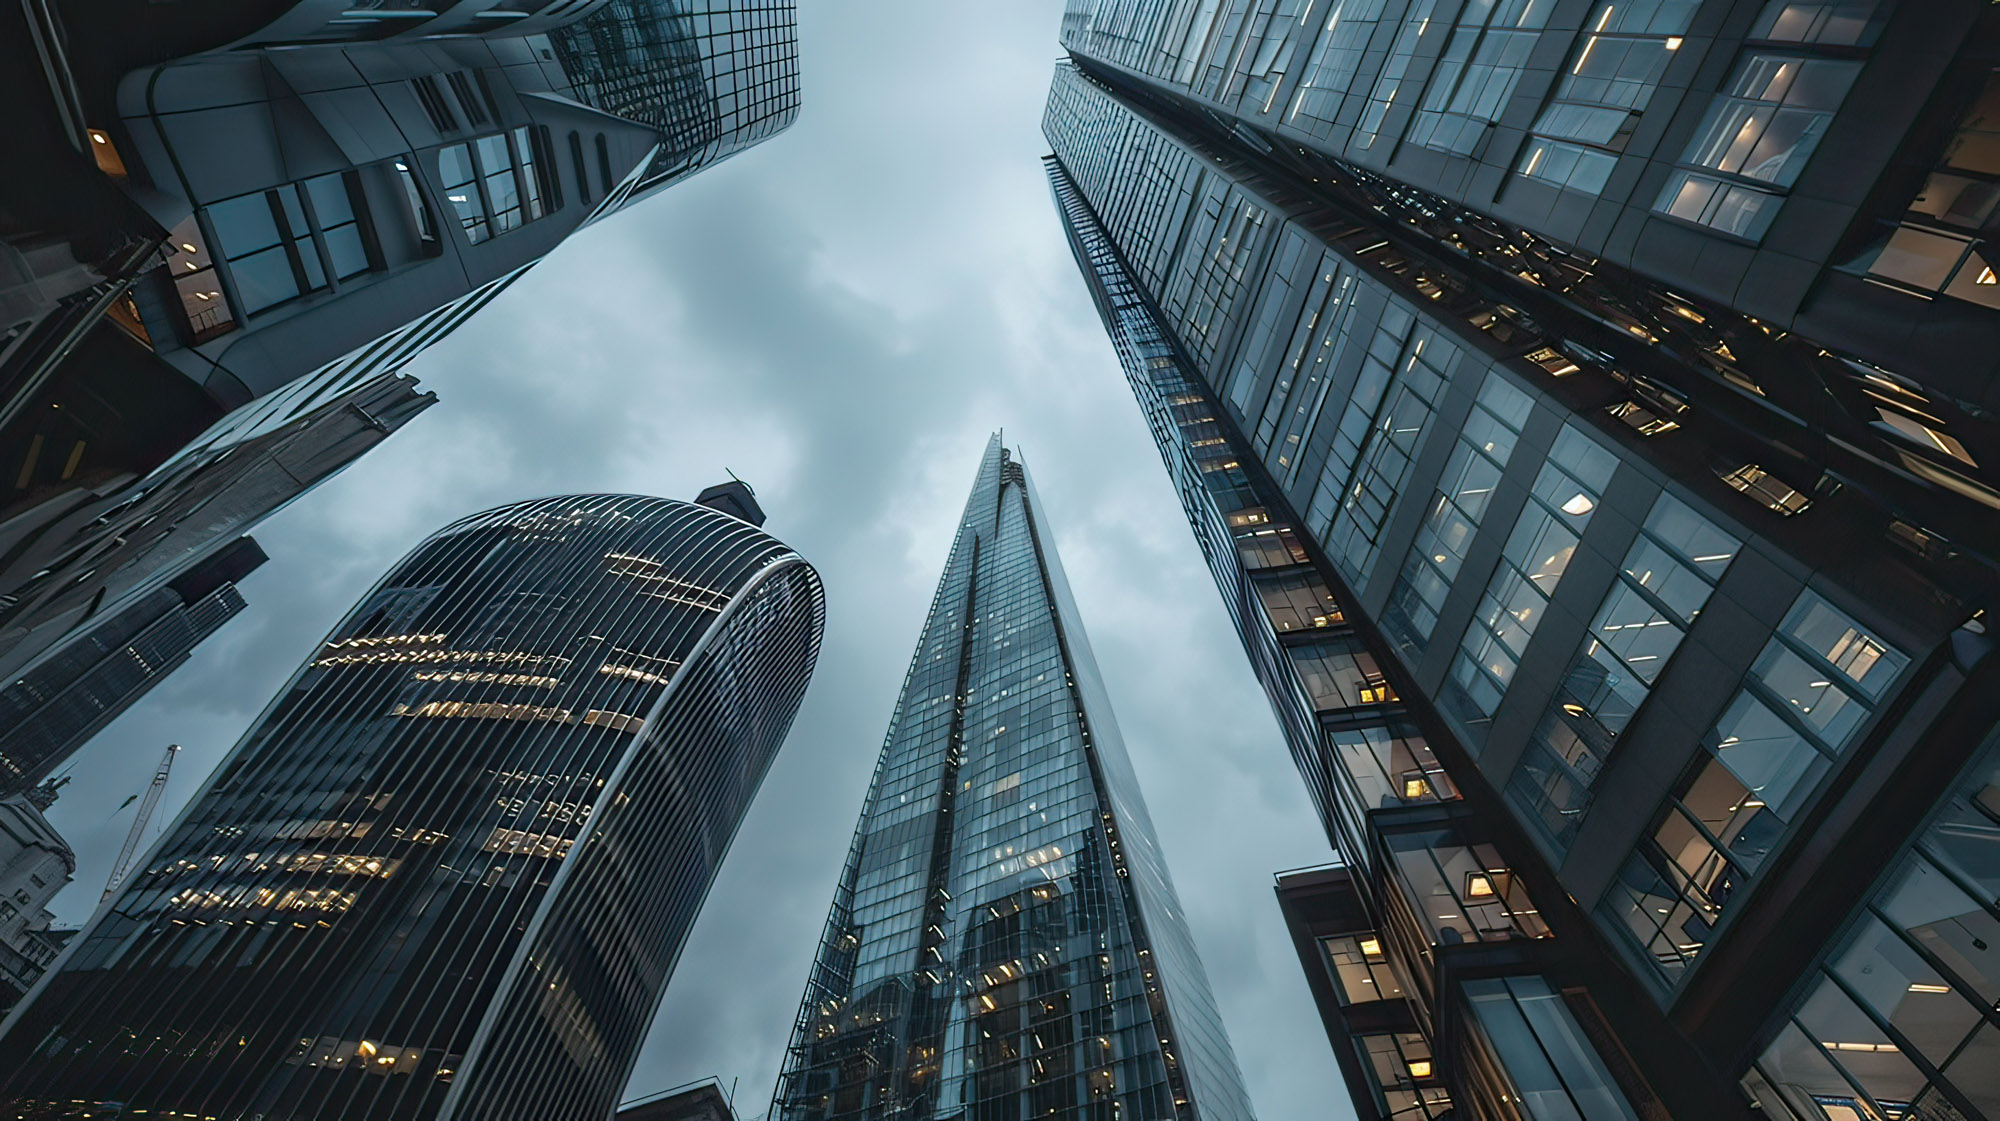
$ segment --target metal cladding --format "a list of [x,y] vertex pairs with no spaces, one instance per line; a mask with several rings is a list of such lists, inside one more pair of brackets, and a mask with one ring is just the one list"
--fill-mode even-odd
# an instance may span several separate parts
[[421,543],[341,622],[223,764],[120,894],[79,934],[67,959],[0,1031],[0,1101],[22,1117],[58,1117],[111,1101],[156,1115],[288,1118],[548,1118],[610,1115],[715,869],[795,714],[816,657],[825,611],[817,573],[785,545],[745,522],[688,502],[585,494],[517,503],[461,520]]
[[1055,552],[1043,534],[1027,474],[994,437],[989,443],[889,730],[802,1005],[771,1113],[773,1121],[1003,1117],[1248,1121],[1250,1104]]

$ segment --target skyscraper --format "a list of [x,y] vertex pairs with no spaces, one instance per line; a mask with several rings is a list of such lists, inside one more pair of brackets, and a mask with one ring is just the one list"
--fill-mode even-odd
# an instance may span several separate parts
[[[712,876],[797,709],[815,659],[825,611],[817,575],[803,559],[748,521],[701,505],[645,497],[581,495],[519,503],[462,519],[419,544],[335,628],[32,996],[0,1028],[0,1100],[27,1117],[65,1117],[116,1101],[128,1110],[234,1117],[545,1119],[610,1115]],[[741,483],[710,491],[711,502],[763,520]]]
[[[14,672],[62,643],[79,620],[118,610],[199,559],[200,551],[145,555],[125,547],[117,518],[162,468],[231,436],[312,418],[328,402],[378,383],[465,320],[580,227],[778,133],[798,112],[796,36],[790,0],[516,0],[435,5],[293,1],[201,13],[139,2],[78,12],[40,2],[0,13],[0,97],[10,109],[9,163],[36,171],[0,181],[0,674]],[[55,537],[66,542],[47,562],[19,557]]]
[[1089,648],[1024,466],[994,436],[986,450],[889,729],[796,1023],[771,1113],[773,1121],[881,1119],[1068,1118],[1248,1119],[1250,1105]]
[[55,766],[187,660],[195,646],[240,612],[246,604],[235,583],[268,559],[253,539],[246,537],[231,542],[198,565],[63,646],[61,653],[40,663],[32,671],[0,689],[0,798],[26,792],[50,773]]
[[[1333,844],[1349,868],[1280,882],[1344,1075],[1363,1117],[1909,1117],[1935,1121],[2000,1115],[2000,1020],[1993,1012],[1999,713],[1986,609],[1994,602],[1993,433],[1982,395],[1997,312],[1956,273],[1980,248],[1956,229],[1984,180],[1974,172],[2000,23],[1987,5],[1527,2],[1166,5],[1075,2],[1046,116],[1052,189],[1076,256]],[[1901,250],[1931,237],[1958,246],[1924,293]]]

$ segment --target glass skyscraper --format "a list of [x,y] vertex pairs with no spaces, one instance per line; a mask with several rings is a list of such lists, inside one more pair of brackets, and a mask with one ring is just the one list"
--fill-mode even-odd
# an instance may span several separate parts
[[462,519],[419,544],[333,630],[118,893],[73,940],[69,954],[0,1028],[0,1101],[21,1117],[68,1117],[120,1109],[170,1117],[527,1120],[610,1116],[714,871],[795,714],[816,657],[825,611],[817,573],[797,554],[756,527],[763,515],[740,482],[706,491],[702,503],[588,494],[518,503]]
[[888,732],[804,998],[771,1112],[772,1121],[1083,1119],[1248,1121],[1249,1101],[1161,853],[1024,465],[994,438],[987,447]]
[[1286,877],[1279,888],[1343,1074],[1361,1117],[1922,1119],[2000,1118],[2000,912],[1999,659],[1992,658],[1994,430],[1984,394],[1997,305],[1961,272],[1984,267],[1964,209],[1996,172],[1972,170],[1991,127],[1999,17],[1980,4],[1344,0],[1329,3],[1073,0],[1045,120],[1051,186],[1074,252],[1344,870]]
[[394,372],[465,321],[580,228],[779,133],[796,118],[799,102],[796,20],[792,0],[518,0],[430,5],[394,0],[337,5],[287,0],[201,11],[141,4],[87,13],[44,3],[0,14],[0,98],[21,126],[6,138],[9,165],[35,170],[0,182],[0,511],[0,681],[57,654],[81,626],[124,611],[325,474],[319,467],[225,535],[158,550],[159,525],[180,525],[183,540],[209,521],[189,477],[238,447],[305,421],[324,428],[326,406],[351,398],[382,436],[415,409],[390,398]]

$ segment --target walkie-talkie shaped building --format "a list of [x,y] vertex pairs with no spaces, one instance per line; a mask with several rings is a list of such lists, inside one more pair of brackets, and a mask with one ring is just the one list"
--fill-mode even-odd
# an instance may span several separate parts
[[892,721],[802,1006],[771,1115],[773,1121],[1010,1118],[1248,1121],[1250,1105],[1077,615],[1022,463],[990,441]]

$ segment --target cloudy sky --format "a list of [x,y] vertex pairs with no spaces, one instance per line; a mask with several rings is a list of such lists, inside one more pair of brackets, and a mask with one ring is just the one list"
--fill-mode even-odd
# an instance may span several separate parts
[[933,0],[804,0],[800,8],[805,109],[791,131],[574,238],[481,314],[408,368],[443,401],[352,468],[257,531],[272,560],[243,585],[251,608],[85,750],[52,819],[79,850],[78,883],[56,901],[64,921],[86,918],[130,821],[113,807],[144,786],[166,741],[185,744],[159,820],[169,820],[341,613],[401,554],[447,520],[504,502],[565,491],[615,491],[687,497],[732,470],[756,486],[773,530],[812,560],[826,579],[830,619],[818,671],[794,730],[746,820],[668,991],[627,1097],[716,1074],[747,1121],[765,1110],[822,923],[896,693],[986,437],[999,427],[1030,464],[1259,1114],[1266,1121],[1352,1116],[1271,892],[1271,872],[1332,859],[1069,255],[1041,171],[1040,109],[1057,52],[1058,1],[944,5]]

